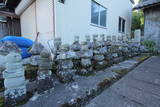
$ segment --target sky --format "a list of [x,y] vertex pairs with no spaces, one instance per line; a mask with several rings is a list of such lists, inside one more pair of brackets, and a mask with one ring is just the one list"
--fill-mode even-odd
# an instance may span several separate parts
[[134,0],[135,4],[132,6],[136,6],[138,4],[139,0]]
[[139,0],[134,0],[136,5],[137,5]]

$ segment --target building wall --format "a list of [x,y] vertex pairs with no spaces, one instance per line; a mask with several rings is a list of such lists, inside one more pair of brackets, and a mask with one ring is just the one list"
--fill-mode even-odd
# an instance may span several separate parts
[[36,0],[36,4],[37,18],[37,31],[40,32],[39,39],[39,41],[43,43],[47,46],[48,46],[48,43],[46,43],[50,40],[53,40],[54,35],[53,34],[53,0]]
[[53,39],[54,35],[53,37],[53,0],[36,0],[36,2],[35,2],[27,9],[25,11],[21,16],[21,24],[22,32],[22,36],[30,39],[35,40],[37,32],[39,32],[39,35],[38,42],[40,42],[47,46],[48,46],[48,44],[47,42],[52,39]]
[[145,19],[144,36],[145,38],[146,39],[155,41],[159,48],[160,50],[160,6],[158,6],[156,7],[147,9],[144,11]]
[[126,20],[126,30],[125,28],[126,33],[124,34],[130,34],[131,32],[131,25],[132,5],[130,1],[131,0],[118,0],[120,1],[114,0],[96,0],[98,3],[107,8],[107,28],[102,28],[91,25],[91,0],[66,0],[65,5],[57,1],[59,0],[55,0],[56,20],[56,36],[58,36],[62,37],[63,42],[66,43],[72,43],[73,39],[74,39],[74,35],[79,35],[82,41],[83,40],[84,40],[85,35],[99,34],[114,35],[122,35],[122,33],[119,33],[118,30],[118,26],[119,16],[120,16]]
[[56,31],[55,32],[55,36],[59,36],[63,38],[62,39],[63,43],[72,43],[75,35],[79,35],[82,41],[83,40],[84,40],[85,35],[102,34],[111,35],[121,35],[123,34],[118,32],[118,26],[119,16],[120,16],[126,20],[125,34],[130,34],[131,26],[132,5],[130,1],[131,0],[122,0],[118,3],[117,0],[107,0],[109,1],[103,0],[96,0],[98,3],[107,8],[107,27],[105,28],[98,27],[91,25],[91,0],[66,0],[65,4],[58,2],[58,0],[36,0],[36,2],[31,5],[21,16],[21,20],[22,36],[25,37],[30,38],[33,40],[35,39],[37,31],[38,32],[40,32],[39,39],[40,42],[47,44],[47,41],[53,39],[54,37],[53,23],[54,19],[53,14],[53,1],[56,3],[54,3],[55,15],[55,26]]
[[35,10],[35,3],[33,3],[20,17],[21,27],[22,37],[25,37],[30,39],[35,40],[36,36],[36,25]]

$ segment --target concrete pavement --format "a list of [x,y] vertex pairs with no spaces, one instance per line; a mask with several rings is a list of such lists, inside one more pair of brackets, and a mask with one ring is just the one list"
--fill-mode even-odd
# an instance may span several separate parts
[[160,107],[160,57],[158,56],[153,56],[138,66],[124,77],[120,80],[114,84],[109,88],[96,97],[92,100],[90,102],[86,107]]

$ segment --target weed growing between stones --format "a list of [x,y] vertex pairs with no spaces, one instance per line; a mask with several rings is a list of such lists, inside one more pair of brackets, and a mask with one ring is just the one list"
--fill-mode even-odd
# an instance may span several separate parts
[[1,97],[0,95],[0,107],[4,107],[4,97]]

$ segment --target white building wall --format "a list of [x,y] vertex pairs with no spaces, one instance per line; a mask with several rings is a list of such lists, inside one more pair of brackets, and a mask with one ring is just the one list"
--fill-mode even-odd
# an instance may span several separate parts
[[47,46],[48,46],[48,44],[47,42],[52,39],[53,39],[54,35],[53,37],[53,0],[36,0],[36,2],[35,2],[27,9],[25,11],[21,16],[21,22],[22,36],[30,39],[35,40],[37,32],[39,32],[39,35],[38,42],[40,42]]
[[66,0],[65,4],[59,3],[58,0],[55,0],[56,18],[56,36],[58,36],[62,37],[63,42],[66,43],[72,43],[74,38],[74,35],[79,35],[82,41],[83,40],[84,40],[85,35],[101,34],[112,35],[120,35],[123,33],[119,33],[118,30],[118,26],[119,16],[120,16],[126,20],[125,34],[130,34],[131,32],[131,25],[132,5],[130,1],[131,0],[95,0],[100,4],[101,4],[108,9],[107,12],[107,28],[102,28],[91,25],[91,0]]
[[20,16],[21,28],[22,36],[30,39],[35,40],[36,34],[36,22],[35,18],[36,20],[35,15],[35,3],[34,3]]
[[[56,30],[56,35],[54,36],[58,36],[62,37],[63,44],[64,43],[72,43],[75,35],[79,35],[82,41],[83,40],[84,40],[85,35],[101,34],[112,35],[121,35],[123,34],[118,32],[118,26],[119,16],[125,19],[126,21],[125,34],[130,34],[131,30],[131,25],[132,5],[130,1],[131,0],[96,0],[97,2],[107,8],[107,28],[96,27],[96,26],[91,25],[91,0],[66,0],[65,4],[58,2],[58,0],[36,0],[36,2],[31,5],[21,16],[22,37],[26,37],[35,40],[36,34],[36,32],[40,32],[39,38],[39,42],[41,42],[47,45],[48,40],[50,40],[54,38],[53,29],[53,19],[54,21],[53,14],[53,1],[55,2],[55,14],[56,18],[55,22]],[[36,24],[37,22],[37,26],[36,28]]]
[[48,45],[47,41],[48,43],[48,41],[53,39],[54,35],[53,34],[53,0],[36,0],[36,4],[37,18],[37,32],[40,32],[39,38],[39,42],[44,43],[47,47]]

